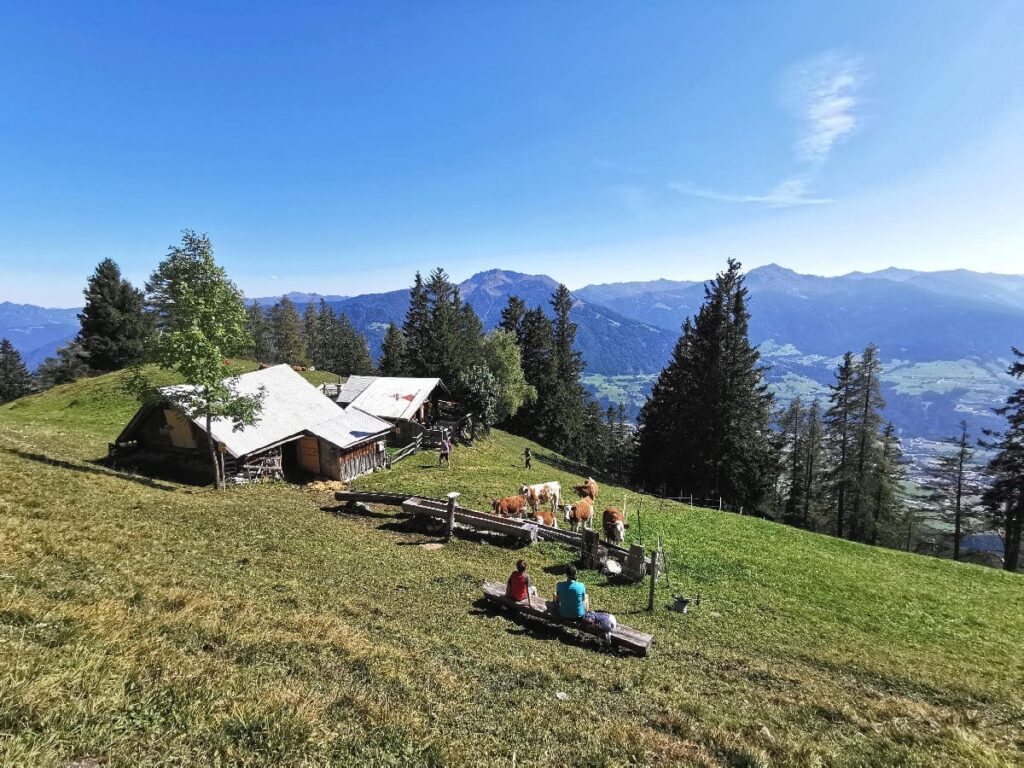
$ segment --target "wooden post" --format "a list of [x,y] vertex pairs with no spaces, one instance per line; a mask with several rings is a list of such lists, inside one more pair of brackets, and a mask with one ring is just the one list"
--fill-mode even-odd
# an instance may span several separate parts
[[693,505],[693,497],[692,492],[689,496],[689,505],[692,509]]
[[601,566],[599,552],[599,545],[600,535],[598,531],[584,530],[582,534],[581,545],[581,558],[583,569],[599,569]]
[[458,492],[452,492],[447,495],[448,502],[447,507],[447,511],[445,535],[446,540],[451,540],[453,533],[455,517],[455,504],[460,495]]
[[648,606],[648,610],[653,612],[655,603],[655,588],[658,570],[658,553],[656,548],[652,552],[650,564],[650,584]]
[[718,507],[719,511],[722,511],[722,497],[719,497],[719,503]]

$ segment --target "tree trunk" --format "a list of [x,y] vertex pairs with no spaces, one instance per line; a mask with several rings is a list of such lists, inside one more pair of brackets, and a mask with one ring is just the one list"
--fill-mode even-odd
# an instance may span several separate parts
[[223,473],[217,451],[217,447],[211,432],[212,426],[212,417],[208,412],[206,415],[206,432],[209,452],[214,471],[215,481],[215,488],[222,491],[224,487]]
[[954,527],[954,540],[953,559],[957,562],[960,558],[960,550],[962,523],[962,493],[963,461],[961,457],[958,469],[956,489]]
[[1004,570],[1011,571],[1016,571],[1018,567],[1022,529],[1024,525],[1024,501],[1017,504],[1015,509],[1008,509],[1006,518],[1004,548]]

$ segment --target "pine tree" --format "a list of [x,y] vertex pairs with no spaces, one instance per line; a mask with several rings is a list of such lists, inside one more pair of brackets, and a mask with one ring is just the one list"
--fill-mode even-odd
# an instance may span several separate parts
[[785,522],[795,526],[802,517],[805,506],[805,487],[804,446],[805,442],[804,423],[805,414],[799,397],[794,397],[780,419],[782,449],[785,460],[785,481],[787,490],[783,516]]
[[416,272],[413,285],[410,290],[410,299],[403,325],[403,333],[406,343],[406,361],[405,368],[409,376],[422,377],[431,375],[431,362],[428,358],[432,355],[430,298],[420,272]]
[[372,373],[373,367],[365,337],[356,330],[346,314],[342,313],[337,316],[331,343],[335,351],[331,356],[337,373],[347,375],[367,375]]
[[144,294],[122,278],[118,265],[109,258],[101,261],[87,283],[84,308],[78,316],[81,327],[76,338],[78,355],[91,371],[100,373],[121,369],[142,357],[150,331],[149,323],[144,312]]
[[322,370],[326,367],[324,363],[325,353],[324,339],[320,333],[320,314],[316,306],[311,302],[306,304],[302,317],[302,336],[308,364],[318,370]]
[[571,294],[564,285],[559,285],[550,300],[553,312],[551,344],[551,370],[547,379],[548,389],[538,404],[540,409],[537,437],[555,450],[577,458],[587,450],[583,444],[589,427],[596,428],[596,424],[602,422],[599,408],[596,414],[587,412],[589,399],[580,379],[585,366],[580,352],[574,348],[577,326],[570,318],[573,301]]
[[406,347],[404,333],[392,322],[388,327],[381,348],[381,356],[378,367],[381,376],[404,376],[406,361]]
[[309,365],[304,342],[302,325],[294,303],[285,295],[280,301],[272,307],[269,313],[269,320],[275,355],[275,362],[301,366]]
[[252,340],[252,346],[249,353],[256,362],[269,362],[275,359],[271,329],[268,318],[261,305],[257,302],[246,308],[246,329]]
[[868,344],[854,370],[852,393],[854,402],[853,443],[855,467],[851,516],[851,538],[862,541],[871,541],[877,533],[876,528],[867,513],[873,488],[874,467],[881,459],[878,454],[882,447],[879,436],[882,420],[880,411],[885,405],[880,389],[881,368],[876,345]]
[[802,448],[804,474],[803,483],[803,503],[801,527],[814,530],[824,491],[822,479],[826,458],[824,452],[824,433],[819,402],[815,399],[807,411],[805,420],[804,437]]
[[930,491],[929,500],[936,504],[942,516],[947,518],[953,526],[953,560],[959,560],[962,540],[965,527],[972,515],[971,499],[981,494],[981,489],[972,476],[974,452],[966,420],[962,420],[959,425],[959,434],[944,441],[951,450],[939,456],[936,465],[934,477],[924,486]]
[[337,321],[337,316],[334,310],[322,297],[308,333],[312,336],[312,345],[316,352],[316,356],[311,352],[311,363],[320,370],[334,372],[340,369],[334,352]]
[[35,378],[40,389],[47,389],[62,384],[69,383],[89,375],[90,369],[82,361],[80,350],[77,340],[73,340],[64,346],[57,349],[57,357],[47,357],[37,368]]
[[0,403],[8,402],[24,396],[33,391],[33,380],[25,365],[21,355],[7,338],[3,338],[0,342]]
[[847,352],[837,370],[835,383],[830,385],[829,408],[825,415],[826,441],[830,466],[827,472],[826,481],[829,494],[834,501],[836,513],[835,535],[841,538],[845,536],[847,525],[847,508],[852,495],[853,477],[853,452],[851,445],[853,436],[855,397],[853,392],[854,366],[853,353]]
[[727,268],[705,287],[705,301],[695,317],[686,321],[668,366],[663,370],[641,412],[638,445],[639,479],[650,487],[686,488],[703,499],[720,497],[730,505],[755,509],[761,506],[769,486],[772,457],[771,396],[766,387],[757,349],[750,344],[748,335],[749,315],[746,306],[746,292],[739,262],[730,259]]
[[517,296],[511,294],[508,299],[506,307],[502,308],[500,321],[498,327],[512,333],[517,342],[521,347],[524,342],[524,324],[526,312],[526,306],[523,300]]
[[526,311],[522,324],[522,341],[520,345],[523,370],[527,384],[534,388],[536,396],[532,404],[522,408],[512,421],[511,428],[516,432],[527,437],[536,438],[541,436],[540,426],[542,414],[542,405],[552,394],[554,385],[553,362],[553,325],[540,307]]
[[879,441],[877,458],[870,481],[873,493],[871,519],[871,528],[868,539],[870,544],[877,544],[888,526],[903,519],[903,509],[901,485],[904,475],[902,460],[902,448],[892,422],[886,424]]
[[[997,451],[986,468],[992,483],[981,498],[990,513],[993,525],[1002,531],[1004,546],[1004,570],[1015,571],[1019,564],[1021,539],[1024,528],[1024,385],[1009,396],[1004,406],[995,409],[996,414],[1006,417],[1007,425],[1003,431],[986,430],[984,446]],[[1013,354],[1017,358],[1009,367],[1010,375],[1024,382],[1024,353],[1013,347]]]

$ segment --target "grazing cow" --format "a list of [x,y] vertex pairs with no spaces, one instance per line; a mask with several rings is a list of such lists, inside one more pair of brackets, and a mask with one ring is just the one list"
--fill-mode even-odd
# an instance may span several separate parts
[[541,502],[551,501],[551,509],[554,514],[561,505],[561,492],[560,483],[556,481],[549,481],[549,482],[531,485],[523,485],[519,490],[520,494],[526,497],[530,507],[535,513]]
[[537,509],[532,514],[531,519],[540,524],[550,527],[558,528],[557,516],[553,511]]
[[607,540],[614,543],[620,543],[624,541],[625,531],[629,526],[625,521],[623,513],[617,508],[612,507],[604,509],[602,521],[604,532]]
[[524,517],[528,506],[526,498],[521,495],[516,495],[499,499],[493,499],[491,504],[493,513],[503,517]]
[[596,501],[599,493],[599,486],[597,482],[591,478],[588,477],[586,481],[580,485],[574,486],[574,489],[580,498],[590,497],[589,498]]
[[592,530],[593,512],[593,500],[589,497],[583,497],[575,504],[569,505],[565,505],[565,517],[566,521],[574,532],[578,531],[581,525],[588,530]]

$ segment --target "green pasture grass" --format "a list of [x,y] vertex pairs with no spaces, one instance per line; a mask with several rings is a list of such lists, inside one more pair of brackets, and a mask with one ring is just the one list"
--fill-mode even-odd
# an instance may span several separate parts
[[[643,498],[603,482],[599,505],[626,503],[631,540],[666,538],[672,586],[659,581],[655,613],[645,612],[647,585],[615,586],[595,572],[582,572],[595,604],[657,639],[647,659],[604,654],[571,634],[526,627],[477,603],[482,581],[506,578],[516,558],[525,556],[541,593],[550,594],[573,553],[551,543],[516,550],[463,534],[439,548],[420,546],[439,541],[384,506],[363,516],[339,510],[330,495],[274,482],[219,492],[118,472],[96,462],[135,408],[111,376],[83,381],[0,408],[0,765],[66,765],[90,759],[101,765],[973,765],[1020,765],[1024,757],[1023,583],[1019,575],[857,545],[738,515]],[[495,430],[490,438],[455,450],[452,468],[436,468],[436,454],[424,451],[354,486],[435,496],[459,490],[464,504],[481,508],[494,496],[514,493],[522,481],[560,480],[566,491],[588,473],[539,446]],[[703,603],[686,616],[665,610],[673,595],[701,593]],[[524,446],[534,448],[534,469],[521,468]]]

